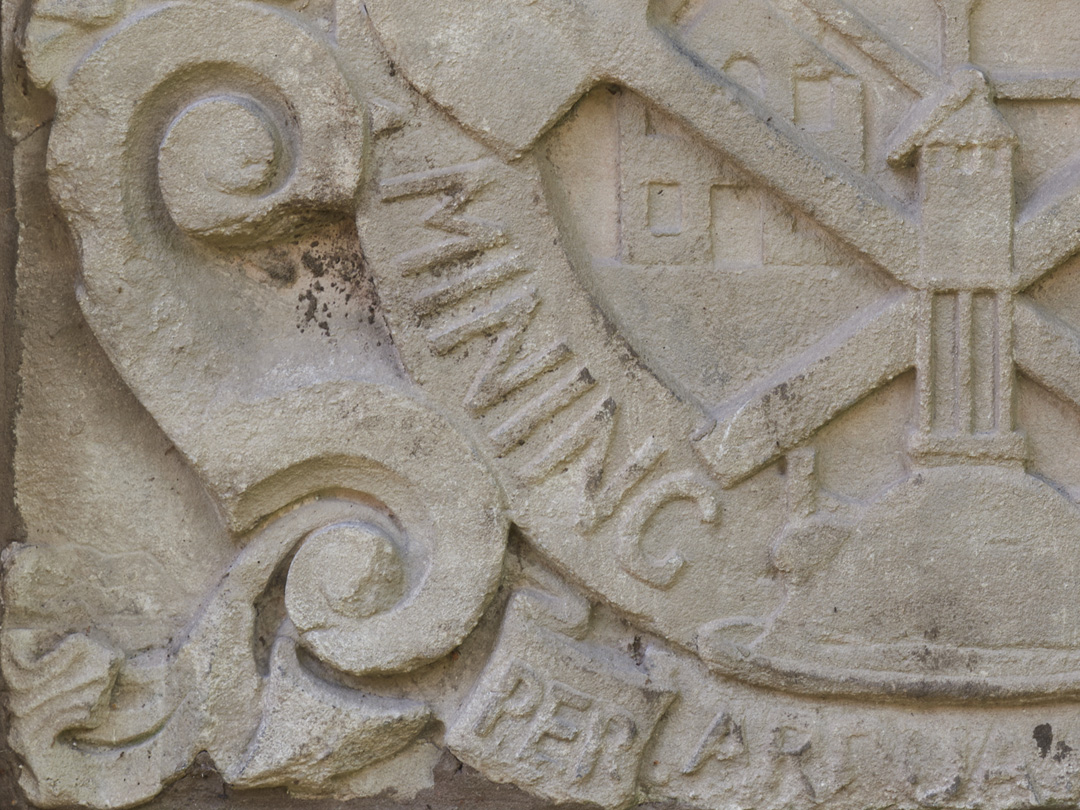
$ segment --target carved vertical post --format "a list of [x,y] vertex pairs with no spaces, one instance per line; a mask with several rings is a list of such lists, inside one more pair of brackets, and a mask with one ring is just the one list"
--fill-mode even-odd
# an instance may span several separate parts
[[942,14],[942,36],[943,66],[946,70],[953,69],[970,61],[970,15],[980,0],[936,0]]
[[925,291],[921,311],[918,366],[919,390],[917,430],[924,440],[966,437],[965,442],[976,443],[1013,432],[1012,391],[1013,366],[1011,344],[1011,294],[1007,291]]
[[[919,330],[917,343],[918,419],[912,450],[918,460],[932,464],[978,461],[1014,462],[1023,458],[1023,440],[1013,429],[1012,295],[1015,287],[1012,250],[1014,208],[1012,164],[1015,136],[993,104],[985,76],[974,68],[957,68],[944,90],[917,107],[896,133],[889,159],[898,164],[917,152],[921,214],[919,270]],[[966,21],[972,2],[945,3],[947,26],[952,24],[946,59],[967,58]]]

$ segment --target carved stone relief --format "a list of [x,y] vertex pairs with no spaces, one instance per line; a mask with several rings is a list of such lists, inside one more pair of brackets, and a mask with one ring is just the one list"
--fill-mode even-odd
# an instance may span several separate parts
[[14,316],[21,348],[13,466],[19,521],[3,557],[1,659],[20,788],[36,807],[124,808],[153,800],[200,759],[234,791],[278,788],[299,799],[411,801],[446,756],[545,801],[619,810],[649,801],[690,808],[1022,807],[1080,802],[1080,269],[1080,17],[1066,0],[407,0],[4,0],[4,117],[11,140],[19,233]]

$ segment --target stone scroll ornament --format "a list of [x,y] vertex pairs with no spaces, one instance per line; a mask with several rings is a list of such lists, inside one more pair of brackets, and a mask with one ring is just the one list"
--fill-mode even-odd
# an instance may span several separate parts
[[[1080,295],[1072,259],[1080,248],[1080,196],[1058,148],[1043,156],[1039,116],[1080,99],[1080,54],[1065,66],[1013,65],[995,49],[1001,0],[938,0],[918,6],[935,35],[917,43],[875,6],[840,0],[379,0],[315,3],[35,1],[21,38],[30,79],[56,96],[46,167],[51,192],[78,246],[80,309],[119,374],[213,496],[238,551],[184,633],[151,649],[123,649],[85,629],[49,625],[41,583],[61,578],[54,555],[34,545],[14,546],[5,557],[2,657],[24,790],[37,806],[123,807],[149,800],[205,751],[230,785],[347,798],[387,787],[364,776],[425,742],[544,799],[620,809],[652,799],[693,807],[1013,807],[1080,802],[1080,599],[1080,472],[1072,459],[1080,436]],[[366,324],[385,323],[386,346],[319,303],[330,292],[371,301]]]

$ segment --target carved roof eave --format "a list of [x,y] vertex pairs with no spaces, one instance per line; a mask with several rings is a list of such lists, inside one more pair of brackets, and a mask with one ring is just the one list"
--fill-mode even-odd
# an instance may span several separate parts
[[974,146],[995,147],[1016,145],[1017,137],[993,103],[989,86],[984,75],[978,69],[966,68],[957,72],[945,88],[915,105],[904,118],[890,139],[887,155],[888,162],[895,167],[910,163],[919,148],[927,146],[947,146],[957,148]]

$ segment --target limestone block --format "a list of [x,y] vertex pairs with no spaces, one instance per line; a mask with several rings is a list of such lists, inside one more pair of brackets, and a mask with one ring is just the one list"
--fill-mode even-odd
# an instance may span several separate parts
[[765,810],[1066,807],[1080,801],[1080,14],[1065,0],[245,0],[2,0],[3,142],[3,281],[4,457],[0,664],[4,684],[0,800],[24,807],[571,807]]

